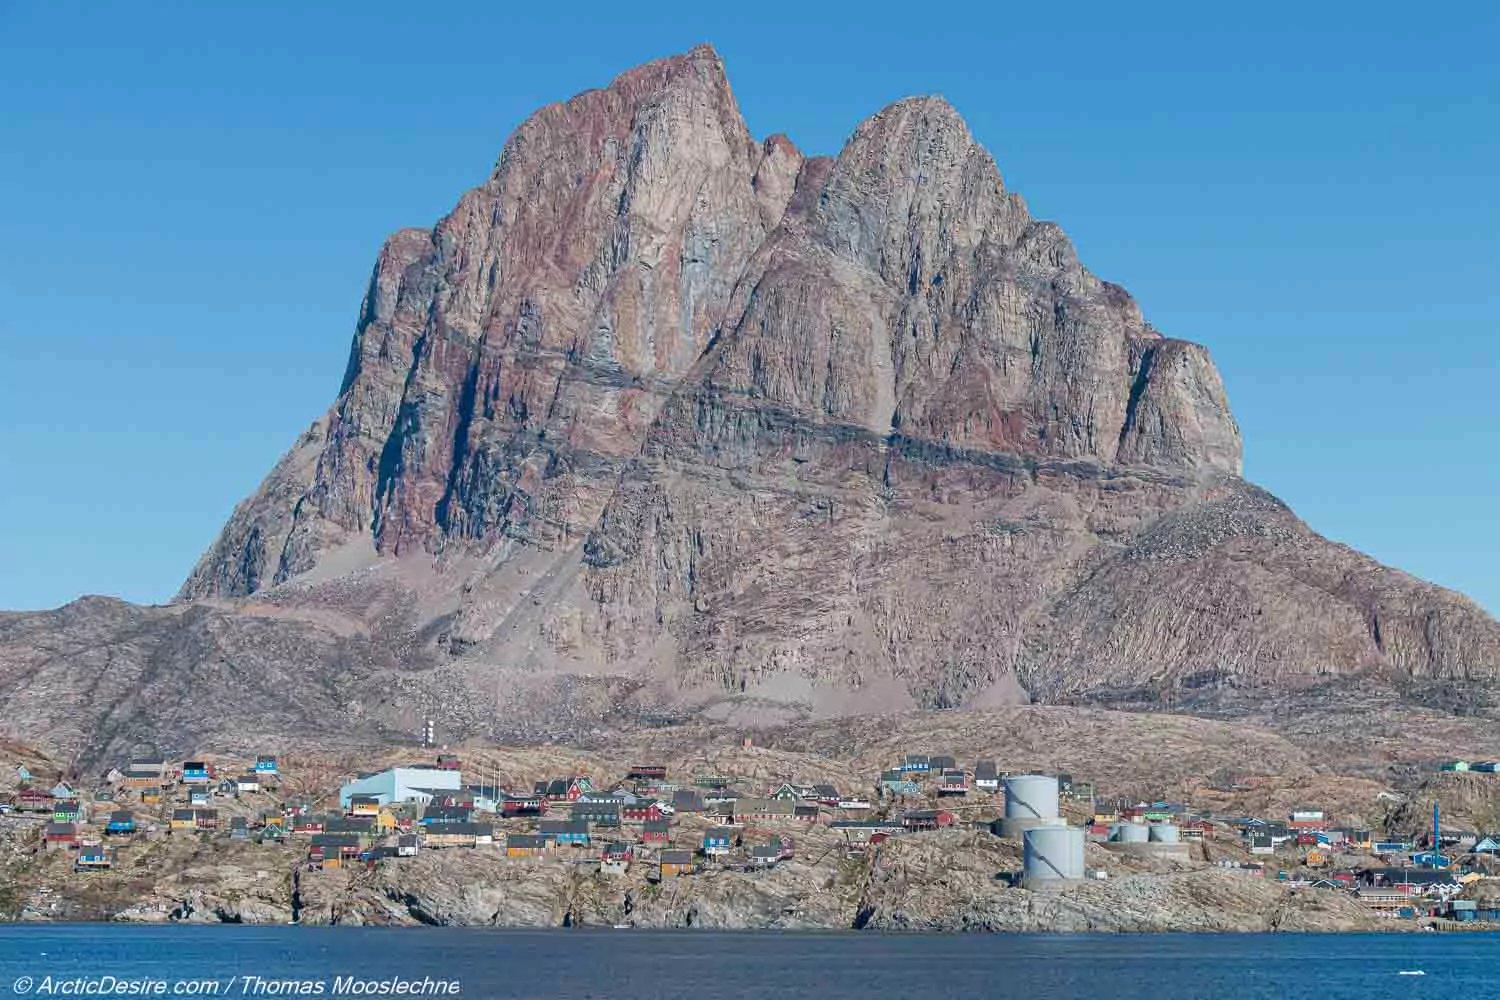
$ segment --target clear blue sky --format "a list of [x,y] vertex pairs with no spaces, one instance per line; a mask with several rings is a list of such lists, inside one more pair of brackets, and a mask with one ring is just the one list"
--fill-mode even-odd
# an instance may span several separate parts
[[603,83],[625,67],[708,40],[719,48],[753,132],[785,131],[805,150],[832,154],[860,119],[902,95],[938,91],[959,108],[1037,215],[1060,221],[1093,271],[1130,288],[1158,328],[1213,349],[1247,439],[1247,470],[1324,533],[1500,609],[1500,538],[1495,519],[1500,450],[1500,76],[1495,3],[1107,3],[974,5],[850,4],[464,4],[257,2],[232,15],[200,1],[0,0],[0,608],[53,606],[86,592],[165,601],[231,510],[337,391],[363,286],[382,237],[399,226],[431,224],[488,172],[508,132],[535,107]]

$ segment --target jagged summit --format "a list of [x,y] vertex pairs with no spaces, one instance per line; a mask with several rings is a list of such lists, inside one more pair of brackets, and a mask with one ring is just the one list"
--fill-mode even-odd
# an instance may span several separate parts
[[657,415],[696,364],[719,386],[814,417],[962,448],[1238,473],[1240,445],[1217,374],[1201,348],[1160,344],[1126,294],[1086,273],[1060,229],[1031,219],[954,109],[939,97],[900,100],[859,125],[835,162],[807,161],[783,135],[755,144],[746,129],[716,51],[704,47],[651,63],[531,116],[508,140],[492,177],[431,231],[401,230],[386,243],[375,268],[339,400],[235,517],[183,587],[182,597],[247,594],[313,569],[322,554],[366,539],[378,553],[441,552],[517,536],[552,544],[589,533],[625,463],[637,457]]
[[[221,678],[256,677],[254,698],[229,701],[298,728],[317,705],[319,726],[393,725],[435,713],[450,732],[496,733],[520,718],[599,718],[727,697],[758,712],[845,713],[1007,702],[1019,698],[1159,697],[1180,689],[1283,690],[1332,676],[1490,680],[1500,668],[1500,627],[1470,603],[1326,541],[1241,478],[1242,443],[1218,373],[1204,347],[1160,336],[1125,289],[1090,274],[1058,225],[1034,219],[952,106],[937,96],[902,99],[860,123],[836,158],[806,157],[784,136],[752,139],[716,52],[703,45],[536,112],[510,136],[492,174],[431,229],[400,229],[381,248],[365,295],[340,393],[233,515],[168,609],[79,608],[0,622],[0,660],[13,717],[53,720],[57,691],[146,689],[179,706],[176,730],[192,731]],[[79,635],[78,654],[52,655],[37,636]],[[198,679],[192,698],[172,700],[178,669]],[[147,710],[128,698],[111,732]]]

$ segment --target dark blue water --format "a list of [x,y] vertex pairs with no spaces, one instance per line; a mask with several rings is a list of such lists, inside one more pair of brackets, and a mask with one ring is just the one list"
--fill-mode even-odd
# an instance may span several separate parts
[[[1486,934],[1044,936],[925,936],[556,930],[536,932],[433,929],[198,927],[136,927],[113,925],[22,925],[0,927],[0,990],[23,996],[449,996],[468,998],[598,998],[602,1000],[702,1000],[771,997],[876,1000],[1011,997],[1039,1000],[1080,997],[1120,1000],[1177,998],[1368,1000],[1423,998],[1470,1000],[1500,996],[1500,936]],[[352,993],[339,976],[358,981]],[[1398,975],[1419,968],[1424,976]]]

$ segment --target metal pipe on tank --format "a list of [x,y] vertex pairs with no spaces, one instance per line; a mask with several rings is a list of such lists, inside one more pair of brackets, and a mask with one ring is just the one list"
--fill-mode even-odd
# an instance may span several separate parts
[[1059,817],[1059,794],[1057,777],[1035,774],[1010,776],[1005,779],[1005,819],[1045,820]]
[[1023,837],[1023,850],[1024,878],[1027,883],[1052,882],[1085,878],[1083,828],[1067,826],[1044,826],[1026,830]]

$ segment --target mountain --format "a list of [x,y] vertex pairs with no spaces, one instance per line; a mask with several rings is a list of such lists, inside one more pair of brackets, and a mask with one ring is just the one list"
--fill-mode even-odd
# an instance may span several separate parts
[[[786,137],[751,138],[716,53],[706,46],[626,72],[607,87],[540,110],[511,135],[492,173],[431,230],[399,230],[378,254],[338,397],[242,504],[166,609],[94,603],[0,620],[0,690],[14,729],[63,728],[69,744],[212,738],[207,704],[219,704],[245,733],[404,731],[429,714],[456,733],[563,732],[634,714],[700,710],[738,721],[926,707],[1296,689],[1342,677],[1383,684],[1490,682],[1500,668],[1500,627],[1472,603],[1320,538],[1277,499],[1242,479],[1242,443],[1218,372],[1204,347],[1155,331],[1127,291],[1088,272],[1058,225],[1034,219],[952,107],[935,96],[901,100],[860,124],[836,159],[804,156]],[[112,698],[110,717],[68,722],[53,707],[58,696],[95,699]],[[146,682],[179,710],[168,727],[138,695]]]

